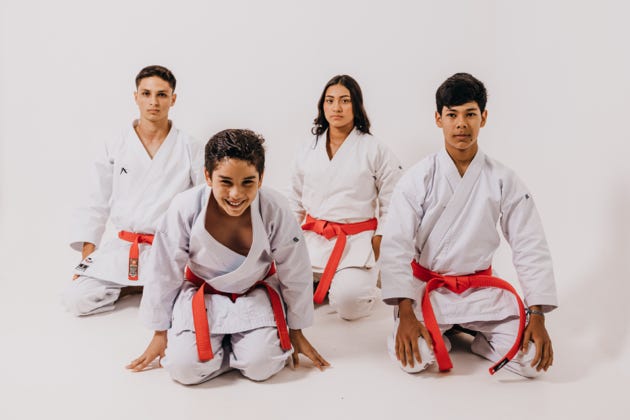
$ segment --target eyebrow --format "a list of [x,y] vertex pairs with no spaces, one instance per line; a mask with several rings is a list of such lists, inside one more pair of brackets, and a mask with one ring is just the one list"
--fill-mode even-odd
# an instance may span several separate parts
[[[341,95],[340,98],[350,98],[350,95]],[[331,95],[327,95],[324,97],[329,98],[335,98],[335,96]]]
[[[471,107],[464,110],[461,112],[477,111],[479,110],[475,107]],[[457,112],[459,111],[455,109],[447,106],[447,109],[450,111]]]
[[[231,177],[219,175],[219,178],[222,180],[232,180],[232,178]],[[251,176],[246,177],[242,180],[252,180],[256,179],[256,176],[253,175]]]

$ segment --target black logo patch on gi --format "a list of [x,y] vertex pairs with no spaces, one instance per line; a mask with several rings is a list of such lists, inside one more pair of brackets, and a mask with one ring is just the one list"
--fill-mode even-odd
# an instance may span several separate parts
[[295,243],[299,242],[299,238],[295,237],[293,238],[293,242],[295,242]]
[[121,176],[124,172],[126,174],[128,173],[126,169],[127,168],[122,167],[120,173]]
[[530,197],[530,195],[529,194],[525,194],[525,199],[529,199]]
[[87,264],[81,263],[75,267],[75,270],[82,271],[80,272],[85,272],[85,271],[89,266]]

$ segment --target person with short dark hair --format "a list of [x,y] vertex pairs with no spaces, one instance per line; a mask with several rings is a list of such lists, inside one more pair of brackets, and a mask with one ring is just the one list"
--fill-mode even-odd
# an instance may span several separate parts
[[[535,377],[550,367],[554,360],[552,344],[545,325],[545,314],[558,306],[551,256],[532,195],[513,171],[483,153],[478,147],[478,134],[487,121],[487,94],[483,83],[468,73],[456,73],[437,89],[435,121],[444,134],[444,149],[421,160],[401,178],[392,197],[388,222],[384,228],[381,254],[382,294],[384,302],[395,306],[396,326],[388,341],[389,354],[406,372],[420,372],[436,361],[441,372],[453,368],[448,353],[450,349],[449,338],[442,334],[452,328],[474,334],[471,351],[493,362],[490,372],[494,373],[503,367],[524,377]],[[525,302],[511,284],[495,275],[491,267],[493,255],[500,243],[497,224],[512,249],[513,261]]]
[[156,232],[151,255],[145,274],[148,278],[140,308],[141,320],[156,333],[144,353],[126,367],[140,372],[158,358],[174,380],[188,386],[209,380],[230,369],[237,369],[250,380],[263,381],[280,371],[291,356],[295,367],[299,364],[299,353],[304,353],[320,370],[328,365],[300,331],[313,323],[312,280],[308,253],[301,230],[283,197],[275,191],[262,187],[265,159],[262,136],[248,130],[231,129],[219,132],[208,141],[205,150],[205,173],[206,183],[176,196]]
[[[63,292],[62,303],[74,315],[87,315],[112,310],[116,301],[126,294],[140,292],[144,282],[143,267],[157,223],[174,195],[202,181],[202,160],[201,147],[190,137],[173,126],[168,117],[177,97],[175,93],[176,80],[171,71],[160,65],[144,67],[135,78],[136,90],[134,96],[140,115],[121,135],[108,140],[95,160],[90,173],[90,186],[81,199],[82,205],[76,210],[71,228],[71,247],[82,253],[82,260],[74,270],[73,280]],[[109,220],[118,233],[117,237],[101,241]]]
[[378,271],[375,265],[379,252],[382,224],[387,216],[390,195],[402,171],[400,163],[386,145],[370,134],[370,122],[363,104],[363,96],[358,83],[349,75],[339,75],[332,78],[324,88],[318,103],[318,112],[312,131],[314,137],[303,144],[295,160],[289,196],[291,206],[298,221],[302,224],[312,263],[315,285],[314,301],[321,304],[327,298],[341,319],[352,320],[370,315],[379,296],[377,285]]

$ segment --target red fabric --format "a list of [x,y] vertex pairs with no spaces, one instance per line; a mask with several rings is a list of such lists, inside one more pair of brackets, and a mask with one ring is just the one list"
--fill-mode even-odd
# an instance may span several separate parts
[[361,222],[342,224],[314,218],[307,214],[305,223],[302,226],[302,230],[312,231],[329,239],[338,236],[314,295],[314,302],[319,304],[323,302],[328,291],[342,255],[346,244],[346,239],[347,235],[352,235],[371,230],[376,230],[378,222],[376,218],[369,219]]
[[270,276],[276,273],[275,264],[272,264],[264,279],[257,282],[243,294],[223,292],[215,289],[204,280],[196,275],[187,266],[185,272],[185,279],[199,287],[192,300],[192,307],[196,338],[199,360],[203,362],[213,359],[213,352],[210,339],[210,334],[204,296],[205,293],[214,294],[218,294],[229,297],[233,301],[240,297],[245,295],[256,287],[264,287],[270,300],[276,323],[281,347],[285,351],[292,349],[287,325],[284,313],[282,301],[278,293],[264,280]]
[[430,334],[434,344],[434,352],[440,371],[448,371],[453,367],[443,340],[430,300],[430,294],[433,290],[443,287],[459,295],[470,288],[492,287],[506,290],[514,295],[519,309],[520,322],[516,340],[512,347],[504,357],[489,369],[490,374],[494,374],[512,359],[519,350],[525,325],[526,316],[523,303],[517,292],[508,282],[493,276],[491,268],[468,275],[462,276],[446,276],[433,272],[419,265],[415,260],[411,262],[414,277],[427,283],[421,305],[425,325]]
[[125,231],[120,231],[117,236],[123,240],[132,243],[129,252],[128,275],[128,280],[138,280],[139,266],[139,243],[152,244],[155,235],[149,234],[137,233]]

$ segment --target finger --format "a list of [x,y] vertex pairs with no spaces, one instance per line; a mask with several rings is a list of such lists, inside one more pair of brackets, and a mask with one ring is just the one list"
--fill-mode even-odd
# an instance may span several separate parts
[[544,371],[547,371],[550,366],[551,360],[552,359],[551,352],[551,344],[549,340],[545,340],[545,346],[543,362],[543,366]]
[[414,366],[414,360],[413,355],[412,342],[407,341],[405,344],[405,354],[406,360],[413,369]]
[[136,367],[142,361],[143,357],[144,356],[140,356],[129,363],[126,367],[128,369],[132,369]]
[[527,353],[529,347],[529,343],[531,339],[531,335],[529,330],[527,329],[526,329],[523,336],[522,346],[521,348],[523,352],[523,353]]
[[76,280],[79,276],[78,274],[74,274],[72,277],[72,280]]
[[433,341],[431,335],[427,329],[425,328],[421,328],[420,331],[421,336],[423,337],[428,347],[432,350],[434,350],[434,346]]
[[322,369],[323,371],[323,367],[328,366],[330,366],[328,362],[314,349],[312,349],[312,354],[308,357],[314,362],[316,362],[321,371]]
[[[534,341],[536,352],[530,366],[533,367],[537,365],[538,365],[541,360],[542,356],[542,344],[535,341]],[[540,370],[540,366],[537,366],[537,370]]]
[[418,339],[411,341],[411,345],[413,354],[416,360],[420,363],[422,362],[422,358],[421,357],[419,348]]
[[294,350],[293,354],[292,355],[293,367],[294,369],[298,367],[299,367],[299,356],[298,352]]

